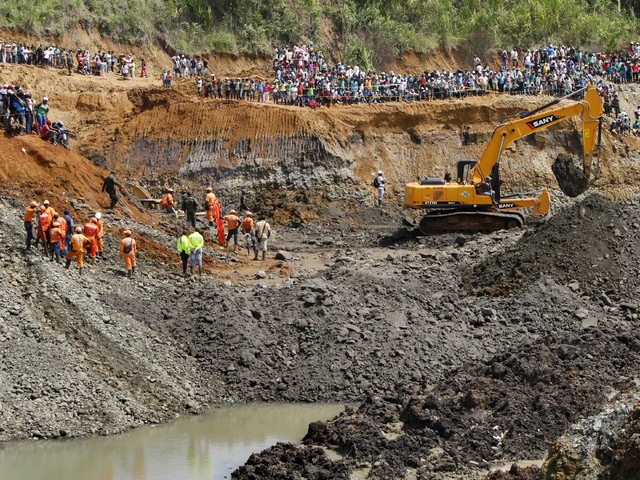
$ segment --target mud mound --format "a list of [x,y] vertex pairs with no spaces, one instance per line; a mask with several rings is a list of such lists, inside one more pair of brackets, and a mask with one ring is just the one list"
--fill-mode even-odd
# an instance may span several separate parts
[[312,478],[318,480],[347,480],[351,478],[349,474],[351,461],[334,462],[330,461],[323,449],[318,447],[298,448],[291,444],[279,443],[258,455],[252,454],[244,465],[234,472],[230,478],[235,479],[247,478],[260,479],[287,480],[295,478]]
[[640,281],[632,272],[637,271],[639,264],[640,213],[636,201],[618,204],[594,193],[573,206],[557,214],[546,223],[525,235],[515,246],[480,263],[467,278],[474,291],[496,295],[505,294],[533,282],[542,277],[550,277],[562,284],[574,283],[575,288],[593,296],[607,295],[611,301],[632,302]]
[[[464,478],[481,478],[473,469],[473,465],[488,467],[499,463],[501,459],[527,459],[544,457],[550,440],[557,437],[572,423],[599,410],[606,400],[607,390],[601,387],[607,385],[618,391],[628,391],[635,387],[629,376],[633,376],[636,362],[640,360],[640,338],[638,334],[620,335],[613,330],[567,335],[531,344],[524,343],[512,351],[481,363],[471,364],[450,372],[447,379],[433,386],[431,394],[406,400],[399,398],[369,398],[355,411],[347,411],[331,422],[313,424],[303,442],[309,445],[319,445],[331,448],[359,464],[374,465],[367,478],[406,478],[407,469],[416,469],[417,478],[432,478],[454,472]],[[536,478],[536,469],[523,470],[515,468],[510,477],[504,474],[492,478]],[[632,449],[622,456],[632,464],[635,457]],[[268,455],[260,465],[269,478]],[[234,478],[252,478],[237,471]],[[280,462],[275,462],[273,472],[283,467]]]

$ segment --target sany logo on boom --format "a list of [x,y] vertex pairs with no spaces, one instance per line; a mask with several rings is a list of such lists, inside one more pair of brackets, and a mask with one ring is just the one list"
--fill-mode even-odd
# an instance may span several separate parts
[[533,121],[525,123],[532,129],[536,129],[548,124],[556,121],[562,119],[562,117],[560,117],[553,115],[548,115],[550,116],[543,117]]

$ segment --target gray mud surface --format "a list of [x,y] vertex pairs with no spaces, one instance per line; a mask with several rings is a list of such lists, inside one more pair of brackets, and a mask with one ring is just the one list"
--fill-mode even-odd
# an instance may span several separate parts
[[[369,478],[483,478],[491,467],[523,459],[540,459],[578,421],[598,414],[613,401],[626,401],[636,391],[640,350],[637,309],[639,216],[636,202],[617,204],[592,194],[538,226],[487,235],[422,237],[408,234],[395,216],[372,208],[361,213],[359,226],[338,215],[328,227],[281,228],[267,263],[256,262],[255,275],[221,282],[207,276],[182,279],[174,265],[161,265],[140,255],[139,276],[128,280],[116,255],[109,254],[82,277],[45,259],[41,253],[23,252],[19,211],[5,203],[0,205],[0,260],[6,280],[0,287],[0,440],[114,433],[143,424],[166,421],[184,412],[200,412],[209,404],[257,401],[337,401],[354,405],[332,422],[312,424],[302,446],[280,445],[255,456],[234,473],[234,478]],[[605,472],[633,468],[633,440],[611,435]],[[493,474],[495,478],[542,478],[539,468],[513,468],[511,472]],[[174,237],[135,226],[134,230],[173,248]],[[124,225],[124,218],[107,217],[112,226]],[[117,238],[108,238],[107,250],[114,251]]]

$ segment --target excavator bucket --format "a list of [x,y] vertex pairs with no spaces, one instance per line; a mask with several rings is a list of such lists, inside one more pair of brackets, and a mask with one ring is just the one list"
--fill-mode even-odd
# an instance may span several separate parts
[[538,198],[538,203],[534,206],[532,214],[537,217],[541,216],[545,216],[549,212],[551,203],[550,195],[546,187]]
[[576,197],[586,191],[589,187],[589,179],[582,169],[575,165],[574,160],[569,156],[560,153],[552,165],[552,170],[555,176],[559,186],[563,193],[571,197]]

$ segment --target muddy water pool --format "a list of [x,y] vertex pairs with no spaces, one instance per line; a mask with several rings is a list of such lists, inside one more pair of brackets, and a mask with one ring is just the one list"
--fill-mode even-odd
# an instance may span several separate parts
[[5,480],[210,480],[230,478],[231,472],[247,461],[251,453],[260,451],[278,442],[299,442],[306,433],[308,424],[314,421],[331,419],[343,410],[343,406],[332,404],[254,404],[213,409],[209,414],[179,419],[169,424],[151,427],[144,427],[121,435],[57,441],[46,440],[14,442],[0,446],[0,479]]

